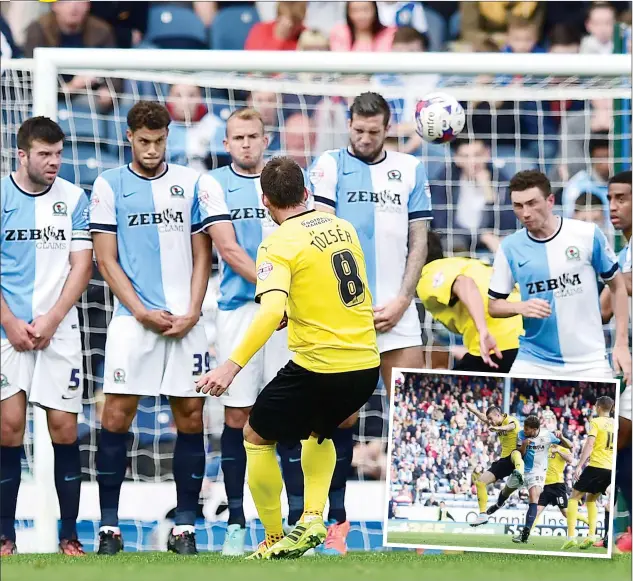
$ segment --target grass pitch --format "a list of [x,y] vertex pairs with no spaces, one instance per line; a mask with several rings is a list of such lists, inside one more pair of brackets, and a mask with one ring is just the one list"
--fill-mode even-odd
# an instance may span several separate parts
[[402,532],[389,532],[388,537],[388,543],[415,545],[426,545],[483,548],[525,551],[546,551],[585,555],[586,554],[596,554],[607,555],[607,549],[594,547],[584,550],[575,548],[564,551],[561,548],[567,537],[558,536],[554,537],[540,536],[531,536],[526,544],[520,543],[516,544],[512,542],[510,535],[457,534]]
[[59,555],[16,555],[1,560],[1,581],[171,581],[181,579],[185,581],[248,581],[278,581],[282,579],[295,579],[299,581],[351,581],[359,579],[363,581],[383,581],[387,579],[402,581],[466,580],[471,581],[535,581],[576,581],[588,579],[608,579],[612,581],[631,581],[631,556],[617,555],[612,561],[519,555],[507,555],[472,553],[433,555],[420,555],[410,551],[352,553],[344,558],[317,556],[292,561],[252,562],[234,558],[226,558],[217,553],[205,553],[192,558],[163,553],[126,553],[113,557],[102,557],[92,554],[84,558],[70,558]]

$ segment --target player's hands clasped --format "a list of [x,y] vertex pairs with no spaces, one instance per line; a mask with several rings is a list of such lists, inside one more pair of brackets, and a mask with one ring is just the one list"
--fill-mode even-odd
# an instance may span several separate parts
[[200,313],[190,313],[184,316],[171,316],[172,325],[169,329],[163,332],[163,336],[181,339],[196,325],[200,317]]
[[631,358],[631,354],[628,348],[628,345],[619,343],[617,341],[613,348],[612,355],[612,359],[613,367],[617,375],[618,374],[622,374],[627,386],[631,384],[631,367],[632,363]]
[[31,324],[35,332],[35,344],[34,349],[39,350],[45,349],[50,343],[51,339],[55,332],[61,321],[52,313],[49,312],[34,319]]
[[530,299],[521,303],[521,310],[520,314],[524,317],[529,318],[544,319],[550,316],[552,312],[551,307],[548,301],[541,299]]
[[161,334],[170,329],[172,325],[174,317],[168,312],[160,310],[147,310],[137,316],[137,320],[146,328],[157,333]]
[[226,391],[241,368],[231,360],[228,360],[215,369],[203,375],[198,381],[196,385],[196,391],[214,396],[219,396]]
[[10,321],[3,321],[2,323],[10,343],[17,352],[29,351],[35,349],[37,331],[35,329],[32,325],[20,319],[16,318]]
[[497,345],[495,338],[489,333],[488,329],[485,329],[479,333],[479,337],[480,355],[485,364],[494,369],[498,369],[499,366],[491,359],[490,353],[493,352],[499,359],[503,358],[502,354]]
[[412,301],[404,296],[398,296],[382,306],[374,306],[374,323],[377,332],[384,333],[390,331],[401,319]]

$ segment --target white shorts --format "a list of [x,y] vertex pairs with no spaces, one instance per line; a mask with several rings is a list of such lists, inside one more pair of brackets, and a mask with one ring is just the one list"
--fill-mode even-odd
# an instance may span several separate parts
[[203,323],[199,321],[182,340],[165,337],[145,328],[131,316],[114,316],[108,328],[105,355],[103,393],[146,396],[205,397],[195,391],[195,383],[210,367],[210,357]]
[[0,400],[5,400],[21,391],[26,392],[28,402],[46,408],[78,414],[82,409],[83,376],[82,349],[80,332],[75,323],[75,329],[62,327],[63,322],[45,350],[17,352],[7,339],[0,339]]
[[631,385],[628,385],[625,389],[620,396],[619,416],[627,419],[631,422],[632,416],[631,410],[633,394]]
[[541,474],[529,473],[525,473],[523,477],[523,484],[519,486],[518,480],[514,474],[509,477],[506,483],[506,486],[512,489],[524,488],[529,491],[532,487],[537,486],[543,488],[545,480],[545,473]]
[[510,375],[523,375],[531,377],[543,376],[549,379],[560,377],[568,377],[573,379],[594,380],[614,380],[613,371],[606,360],[588,367],[580,365],[553,366],[542,363],[537,363],[530,361],[516,359],[513,364],[510,371]]
[[[239,373],[227,391],[219,397],[221,401],[227,407],[245,408],[252,406],[261,390],[274,378],[279,370],[288,363],[292,355],[288,348],[288,338],[287,329],[275,332],[264,346]],[[255,302],[243,304],[235,310],[228,311],[218,310],[216,322],[217,326],[217,356],[220,365],[229,358],[232,352],[242,339],[260,307]]]
[[380,353],[409,347],[422,346],[422,341],[421,326],[417,310],[414,301],[412,301],[402,318],[395,327],[386,333],[377,333],[377,342]]

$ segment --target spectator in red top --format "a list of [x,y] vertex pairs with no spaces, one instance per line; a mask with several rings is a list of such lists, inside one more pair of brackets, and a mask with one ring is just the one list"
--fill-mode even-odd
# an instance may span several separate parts
[[306,15],[306,2],[289,1],[289,2],[277,2],[277,18],[273,21],[255,24],[251,29],[245,43],[245,50],[296,50],[299,37],[304,29],[303,21]]
[[386,27],[380,22],[376,2],[348,2],[346,6],[346,23],[340,23],[333,28],[330,34],[330,50],[335,51],[370,51],[378,52],[391,51],[394,35],[397,29],[395,26]]

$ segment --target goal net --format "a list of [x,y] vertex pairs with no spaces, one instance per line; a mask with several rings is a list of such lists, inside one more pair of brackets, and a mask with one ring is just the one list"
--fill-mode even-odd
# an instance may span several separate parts
[[[576,206],[562,207],[568,182],[584,170],[588,178],[580,183],[578,194],[604,192],[604,185],[590,183],[598,161],[591,156],[598,146],[607,148],[609,172],[628,165],[631,144],[630,65],[616,56],[594,61],[586,57],[583,70],[575,58],[540,60],[538,67],[517,55],[433,55],[429,62],[390,63],[385,55],[293,54],[283,60],[264,54],[225,53],[211,57],[209,52],[37,49],[36,59],[4,62],[0,85],[2,101],[1,155],[3,176],[16,166],[16,129],[29,116],[40,113],[57,119],[67,136],[60,175],[84,187],[88,193],[99,172],[131,161],[125,133],[127,112],[138,99],[153,99],[168,104],[173,117],[168,144],[168,161],[207,170],[230,163],[222,146],[226,119],[233,109],[251,104],[261,111],[271,143],[269,154],[290,154],[305,170],[322,151],[347,145],[347,107],[355,96],[367,90],[379,92],[389,101],[393,117],[387,147],[410,152],[424,160],[431,185],[435,226],[446,253],[490,259],[498,240],[516,227],[506,192],[508,180],[517,169],[539,168],[551,177],[562,212]],[[163,550],[176,501],[170,463],[176,432],[167,400],[143,397],[133,426],[128,470],[121,496],[122,533],[128,550]],[[95,268],[93,279],[79,304],[84,348],[84,408],[79,420],[83,476],[79,535],[89,551],[97,538],[99,516],[95,456],[99,421],[106,328],[112,314],[112,295]],[[370,550],[382,547],[382,521],[385,510],[385,475],[388,420],[386,392],[382,384],[361,414],[357,429],[353,476],[348,485],[347,511],[353,527],[347,542],[351,549]],[[38,409],[30,417],[26,442],[25,474],[18,504],[18,544],[22,552],[54,550],[55,499],[51,476],[52,453]],[[219,550],[222,545],[227,512],[218,451],[224,415],[217,401],[209,400],[206,413],[207,465],[197,536],[201,550]],[[412,129],[415,100],[434,90],[447,91],[465,104],[467,125],[463,133],[467,148],[421,144]],[[463,351],[459,339],[434,323],[418,304],[428,367],[448,368]],[[218,283],[213,279],[205,303],[212,364],[214,335],[222,331],[213,326]],[[491,186],[490,197],[481,197],[462,167],[479,163]],[[247,488],[244,504],[253,547],[262,530]],[[77,73],[94,79],[90,89],[70,94],[63,82]],[[587,213],[602,226],[617,246],[620,242],[608,222],[607,213]],[[35,506],[31,500],[37,496],[48,499]],[[609,339],[613,330],[607,325],[604,332]]]

